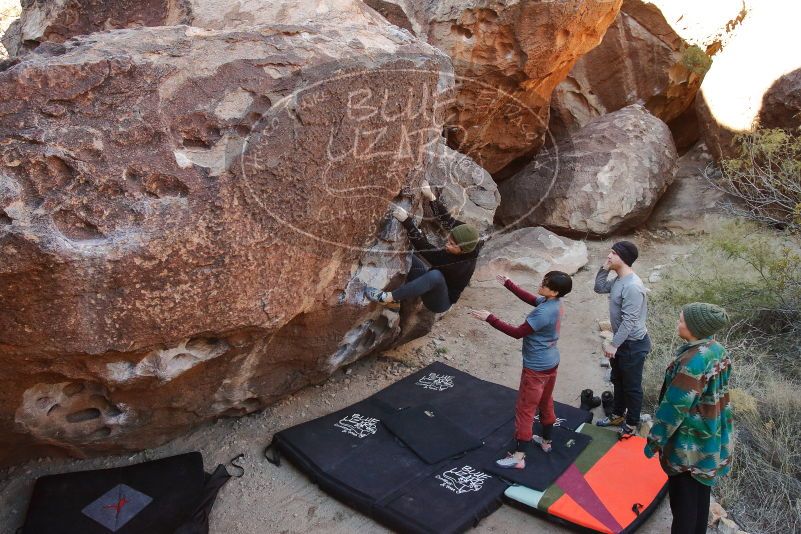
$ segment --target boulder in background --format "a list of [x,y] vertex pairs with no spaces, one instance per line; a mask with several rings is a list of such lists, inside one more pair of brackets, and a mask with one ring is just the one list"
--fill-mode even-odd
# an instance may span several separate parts
[[504,201],[496,213],[496,222],[508,226],[544,226],[564,235],[603,236],[631,229],[645,222],[659,198],[673,180],[678,156],[667,124],[652,115],[641,105],[631,105],[620,110],[594,119],[578,132],[557,144],[554,150],[541,154],[525,168],[499,186]]
[[541,227],[519,229],[506,234],[497,235],[487,242],[483,250],[470,285],[482,287],[496,285],[495,275],[502,274],[522,284],[533,287],[538,286],[544,274],[552,270],[559,270],[571,275],[575,273],[589,261],[586,243],[559,236]]

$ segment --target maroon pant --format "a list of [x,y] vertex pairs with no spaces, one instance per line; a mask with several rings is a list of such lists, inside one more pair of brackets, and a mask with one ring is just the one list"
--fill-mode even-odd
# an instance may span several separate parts
[[557,374],[557,367],[543,371],[534,371],[524,367],[522,371],[515,412],[515,438],[523,443],[532,440],[534,418],[539,408],[540,422],[543,426],[549,426],[554,424],[556,420],[552,396]]

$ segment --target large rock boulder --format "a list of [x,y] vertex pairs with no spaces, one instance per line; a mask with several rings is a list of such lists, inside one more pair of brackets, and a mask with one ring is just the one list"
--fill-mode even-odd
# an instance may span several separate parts
[[309,383],[322,381],[336,368],[392,343],[401,333],[399,314],[363,302],[364,284],[383,286],[401,282],[409,260],[404,232],[386,215],[390,199],[418,202],[420,198],[396,197],[421,178],[429,147],[441,137],[442,119],[435,106],[439,91],[448,91],[450,60],[442,53],[391,26],[344,26],[319,24],[212,30],[178,26],[116,30],[40,46],[0,72],[0,266],[0,465],[48,451],[80,455],[152,447],[205,420],[254,411]]
[[559,270],[572,275],[588,262],[587,246],[584,242],[561,237],[541,227],[521,229],[494,237],[488,241],[483,250],[471,282],[475,286],[489,286],[497,284],[495,277],[499,274],[505,275],[517,282],[536,287],[541,281],[544,274],[552,270]]
[[302,0],[293,2],[256,0],[153,0],[105,0],[101,2],[94,0],[22,0],[23,12],[18,20],[2,41],[12,56],[34,49],[42,42],[60,43],[73,36],[114,29],[186,24],[209,29],[228,29],[265,24],[304,24],[312,21],[325,19],[328,23],[353,24],[373,23],[380,24],[378,16],[358,0]]
[[578,132],[557,144],[554,150],[543,153],[516,175],[499,185],[503,201],[496,214],[497,221],[504,225],[527,226],[545,226],[552,230],[569,235],[586,235],[603,236],[635,227],[645,222],[658,199],[672,181],[676,167],[677,155],[670,132],[666,124],[652,115],[641,105],[635,104],[593,120]]
[[497,185],[488,172],[477,164],[469,157],[450,148],[443,141],[435,145],[430,163],[426,168],[426,177],[430,184],[440,191],[440,198],[457,219],[475,226],[484,236],[492,231],[495,212],[501,200]]
[[801,67],[793,71],[783,75],[773,83],[763,96],[762,103],[758,118],[758,124],[764,128],[781,128],[793,130],[801,126]]
[[[679,120],[691,106],[710,61],[701,47],[691,46],[679,36],[654,4],[638,0],[624,0],[620,13],[606,33],[602,42],[578,60],[567,78],[555,88],[551,108],[551,131],[558,138],[576,131],[594,118],[635,103],[642,103],[651,113],[670,125],[676,120],[678,126],[685,123]],[[697,129],[693,132],[678,131],[684,144],[692,144],[699,136]]]
[[9,28],[13,23],[15,29],[18,28],[18,24],[14,24],[19,18],[21,8],[19,3],[17,0],[0,2],[0,60],[6,59],[8,57],[8,53],[5,47],[2,43],[2,39]]
[[758,126],[792,128],[801,126],[801,118],[798,114],[801,97],[799,90],[799,63],[797,54],[789,51],[801,49],[801,36],[797,28],[797,22],[801,16],[801,4],[794,2],[745,2],[747,13],[735,30],[730,40],[717,55],[702,85],[697,104],[702,126],[702,136],[716,160],[737,155],[737,148],[732,142],[736,134],[751,131]]
[[[556,1],[480,0],[461,1],[449,0],[366,0],[369,4],[403,27],[411,28],[417,35],[448,54],[452,58],[457,78],[457,90],[448,109],[448,140],[450,146],[471,157],[474,161],[494,175],[519,158],[529,157],[543,144],[548,122],[549,105],[553,89],[563,80],[577,60],[599,43],[617,14],[622,0],[560,0]],[[406,18],[389,8],[388,4],[400,6]]]
[[704,175],[712,159],[703,143],[699,143],[678,159],[675,179],[658,202],[647,222],[647,228],[657,231],[665,230],[678,234],[698,234],[712,229],[719,221],[722,215],[719,203],[725,200],[725,195],[711,185]]

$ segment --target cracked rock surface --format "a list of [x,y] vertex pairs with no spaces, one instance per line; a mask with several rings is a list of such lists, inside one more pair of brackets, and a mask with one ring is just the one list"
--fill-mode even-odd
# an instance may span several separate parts
[[114,30],[46,44],[4,65],[0,79],[0,217],[0,366],[0,465],[43,454],[85,455],[143,448],[160,444],[203,421],[253,412],[310,383],[320,382],[338,367],[394,343],[417,310],[397,313],[364,302],[361,291],[367,283],[381,286],[402,281],[409,264],[406,236],[386,218],[390,201],[398,198],[419,205],[414,189],[431,157],[427,148],[441,136],[442,121],[436,98],[449,88],[450,61],[443,53],[386,23],[372,26],[317,21],[298,26],[268,25],[215,29],[167,26]]
[[619,11],[622,0],[570,0],[521,2],[516,0],[369,0],[365,2],[399,27],[408,28],[416,35],[448,54],[453,60],[457,88],[449,105],[446,121],[449,146],[469,156],[494,176],[519,158],[529,158],[546,140],[551,92],[566,76],[579,57],[598,45]]

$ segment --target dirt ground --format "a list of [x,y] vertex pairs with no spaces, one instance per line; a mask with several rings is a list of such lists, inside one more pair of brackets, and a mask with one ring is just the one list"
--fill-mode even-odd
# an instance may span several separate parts
[[[339,371],[323,384],[305,389],[262,412],[238,419],[223,419],[159,447],[128,456],[103,457],[87,460],[43,459],[0,472],[0,532],[13,532],[21,525],[35,478],[48,474],[124,465],[195,450],[203,452],[208,471],[238,454],[244,453],[245,476],[232,480],[221,490],[211,517],[211,532],[233,534],[281,533],[359,533],[387,531],[367,517],[330,498],[285,461],[279,469],[262,458],[262,451],[274,432],[353,404],[436,359],[479,377],[516,388],[521,366],[520,341],[506,336],[468,315],[471,308],[485,308],[518,325],[530,309],[500,285],[490,288],[467,288],[459,302],[437,323],[428,335],[382,355],[367,358]],[[592,291],[595,271],[607,253],[611,241],[588,241],[589,264],[574,276],[574,290],[566,299],[566,312],[559,344],[562,357],[555,394],[556,400],[578,406],[580,390],[588,387],[599,393],[612,387],[605,379],[606,370],[599,365],[601,357],[597,320],[607,318],[607,300]],[[688,242],[678,238],[665,240],[647,232],[629,237],[641,245],[641,257],[634,266],[647,285],[654,266],[665,265],[688,250]],[[567,529],[505,505],[478,525],[476,532],[518,533],[525,531],[556,533]],[[671,516],[666,500],[640,531],[646,533],[669,533]]]

